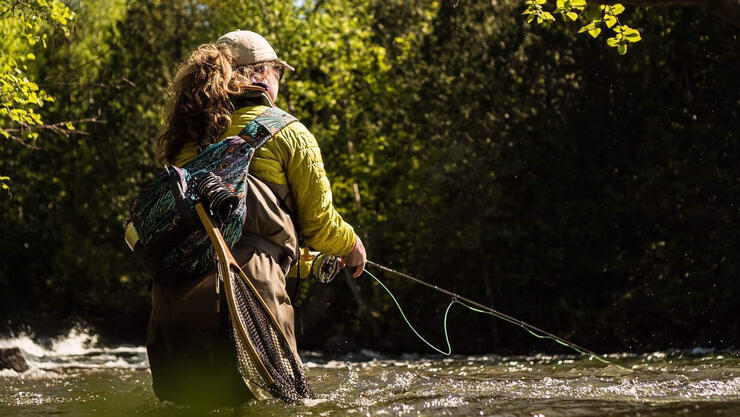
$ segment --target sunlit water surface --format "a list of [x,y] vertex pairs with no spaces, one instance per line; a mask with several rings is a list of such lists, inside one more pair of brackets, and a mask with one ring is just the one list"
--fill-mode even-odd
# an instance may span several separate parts
[[153,396],[144,347],[100,348],[94,338],[82,332],[73,332],[47,346],[39,346],[26,337],[0,340],[0,347],[19,346],[34,367],[22,375],[10,370],[0,371],[0,416],[89,415],[197,416],[202,415],[255,416],[381,416],[385,415],[466,416],[478,415],[495,416],[740,416],[740,354],[718,353],[698,349],[692,352],[656,353],[644,355],[611,355],[609,359],[628,370],[579,358],[559,356],[508,357],[490,356],[413,356],[387,357],[368,351],[339,358],[310,353],[303,355],[317,398],[300,405],[287,405],[277,401],[254,402],[241,407],[228,407],[206,410],[160,402]]

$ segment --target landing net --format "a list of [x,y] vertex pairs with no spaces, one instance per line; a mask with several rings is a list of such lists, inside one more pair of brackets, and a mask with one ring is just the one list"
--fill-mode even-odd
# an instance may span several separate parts
[[229,283],[225,283],[226,297],[232,296],[233,303],[228,303],[232,309],[230,316],[232,336],[234,341],[240,374],[248,387],[258,396],[255,386],[270,393],[274,397],[290,403],[300,402],[301,399],[314,397],[310,386],[302,362],[289,346],[286,339],[245,280],[246,276],[237,268],[232,266],[228,277]]

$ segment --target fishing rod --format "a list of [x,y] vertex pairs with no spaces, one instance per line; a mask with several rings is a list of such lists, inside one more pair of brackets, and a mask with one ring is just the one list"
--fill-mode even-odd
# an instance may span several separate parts
[[603,363],[615,366],[624,370],[628,369],[613,363],[592,351],[542,329],[485,305],[438,286],[387,267],[367,259],[367,265],[368,265],[432,289],[443,294],[450,296],[452,300],[445,313],[444,320],[444,328],[445,336],[448,348],[448,353],[437,348],[424,339],[411,324],[406,317],[400,305],[388,288],[376,277],[368,271],[365,271],[373,278],[390,294],[400,311],[404,319],[414,332],[421,339],[431,347],[441,353],[447,355],[451,354],[451,348],[449,339],[447,335],[447,318],[450,308],[455,304],[460,304],[475,312],[488,314],[518,326],[524,329],[533,336],[543,339],[550,339],[583,355],[587,355]]

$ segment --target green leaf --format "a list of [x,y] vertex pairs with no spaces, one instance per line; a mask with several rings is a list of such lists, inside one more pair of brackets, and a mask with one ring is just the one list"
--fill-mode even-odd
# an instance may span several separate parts
[[639,31],[635,29],[629,27],[625,25],[623,25],[623,34],[625,37],[634,36],[639,36]]
[[620,55],[625,55],[627,51],[627,44],[623,43],[617,47],[617,50]]
[[599,35],[601,31],[601,29],[599,28],[595,28],[593,29],[588,31],[589,35],[590,35],[594,38],[597,38]]
[[565,15],[573,21],[574,21],[578,19],[578,14],[574,12],[570,11]]
[[613,4],[615,5],[611,5],[609,9],[611,14],[615,15],[619,15],[621,13],[625,10],[625,7],[623,5],[619,4]]
[[553,21],[555,20],[554,16],[550,13],[546,11],[543,11],[541,15],[542,19],[545,20]]
[[611,47],[615,47],[619,44],[619,40],[615,37],[611,37],[606,40],[607,45]]
[[604,16],[604,23],[606,24],[607,28],[611,28],[613,26],[617,23],[617,19],[612,15],[607,14],[607,15]]
[[631,30],[624,33],[624,37],[627,41],[632,42],[637,42],[641,40],[641,37],[639,31],[632,29]]

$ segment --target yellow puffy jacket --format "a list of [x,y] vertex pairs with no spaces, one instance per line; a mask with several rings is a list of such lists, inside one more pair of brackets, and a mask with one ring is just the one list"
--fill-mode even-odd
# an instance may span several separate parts
[[[353,249],[355,238],[353,228],[345,222],[333,206],[330,185],[325,170],[317,141],[304,125],[298,121],[290,124],[284,128],[256,152],[250,166],[250,173],[263,181],[288,186],[294,201],[299,237],[309,246],[321,252],[337,256],[345,256]],[[255,105],[242,108],[233,113],[231,127],[223,134],[222,139],[237,134],[247,124],[268,108],[263,105]],[[198,151],[197,143],[192,142],[185,145],[172,164],[181,167],[194,158]],[[302,266],[301,276],[305,275]]]

